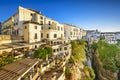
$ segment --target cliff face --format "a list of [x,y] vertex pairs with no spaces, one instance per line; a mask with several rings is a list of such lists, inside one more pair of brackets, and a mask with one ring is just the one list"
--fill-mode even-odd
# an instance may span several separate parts
[[93,69],[88,67],[87,65],[86,67],[87,63],[87,59],[86,55],[85,46],[86,45],[85,41],[79,42],[80,41],[75,41],[71,43],[72,45],[72,54],[70,59],[69,60],[67,65],[66,66],[66,70],[65,74],[66,76],[66,80],[92,80],[96,77],[95,76]]
[[[72,80],[80,80],[82,75],[81,74],[80,67],[76,65],[74,65],[71,70],[72,75],[71,79],[72,77]],[[84,65],[80,66],[83,67],[83,66]]]
[[99,80],[117,80],[117,79],[115,76],[117,75],[109,70],[105,70],[103,67],[102,63],[99,58],[99,54],[97,50],[96,52],[93,53],[93,66],[95,67],[98,77]]
[[66,66],[67,69],[66,74],[66,80],[81,80],[81,79],[83,75],[84,68],[84,64],[75,62],[73,63],[68,63]]
[[79,62],[75,62],[75,64],[73,64],[70,70],[71,70],[71,78],[67,80],[94,80],[95,76],[94,70],[91,68],[85,65],[86,60],[87,62],[86,56],[85,59],[84,57],[82,61],[78,63]]

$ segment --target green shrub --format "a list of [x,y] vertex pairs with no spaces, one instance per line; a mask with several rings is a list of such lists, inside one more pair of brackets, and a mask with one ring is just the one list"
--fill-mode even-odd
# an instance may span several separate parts
[[95,76],[94,70],[91,68],[87,66],[85,66],[83,70],[85,74],[89,73],[89,75],[84,76],[83,75],[82,80],[94,80]]
[[0,67],[1,67],[7,64],[11,63],[16,59],[13,57],[8,57],[0,59]]
[[72,74],[71,73],[70,69],[67,65],[65,71],[65,76],[66,78],[70,78]]
[[45,59],[47,55],[53,54],[52,53],[52,48],[50,47],[44,47],[46,48],[41,48],[35,51],[33,56],[36,58]]

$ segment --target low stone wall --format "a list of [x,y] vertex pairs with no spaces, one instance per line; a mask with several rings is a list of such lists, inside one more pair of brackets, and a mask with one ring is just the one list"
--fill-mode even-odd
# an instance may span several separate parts
[[11,40],[11,36],[9,35],[0,35],[0,41],[5,40]]
[[0,35],[0,45],[8,43],[11,43],[11,36],[9,35]]

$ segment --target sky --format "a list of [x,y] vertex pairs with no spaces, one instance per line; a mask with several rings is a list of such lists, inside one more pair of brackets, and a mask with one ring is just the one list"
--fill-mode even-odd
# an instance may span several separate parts
[[71,24],[78,26],[83,29],[88,30],[93,30],[98,29],[100,31],[105,32],[109,32],[120,31],[120,0],[0,0],[0,22],[2,22],[6,20],[14,14],[17,10],[18,6],[22,6],[22,7],[34,9],[41,12],[43,14],[47,17],[51,18],[60,22],[60,23],[64,23]]

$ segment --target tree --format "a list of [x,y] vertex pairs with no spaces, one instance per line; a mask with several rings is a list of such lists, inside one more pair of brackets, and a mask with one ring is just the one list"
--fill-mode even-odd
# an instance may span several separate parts
[[0,59],[0,67],[13,62],[15,59],[14,57],[8,57]]
[[36,58],[45,59],[47,55],[51,55],[52,53],[52,48],[50,47],[44,47],[46,48],[41,48],[35,51],[33,56]]

